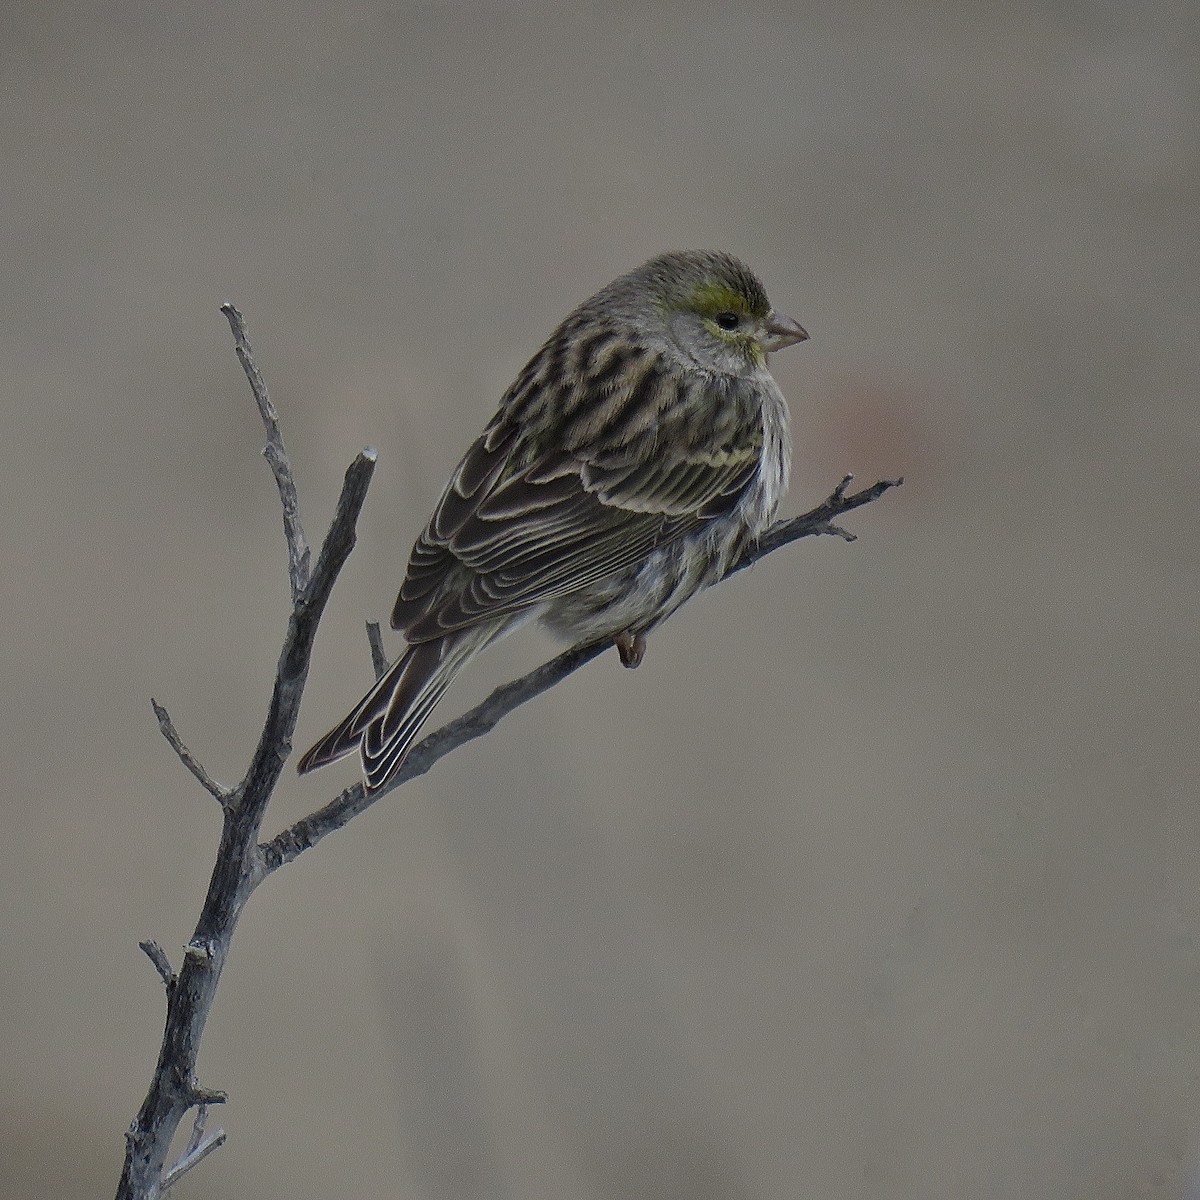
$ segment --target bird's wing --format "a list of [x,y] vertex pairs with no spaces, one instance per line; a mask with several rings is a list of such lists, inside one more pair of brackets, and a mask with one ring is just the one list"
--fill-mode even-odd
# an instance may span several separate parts
[[[392,623],[411,641],[423,641],[574,592],[646,557],[652,550],[731,510],[755,474],[761,454],[761,427],[756,421],[698,420],[675,406],[624,442],[590,428],[585,438],[575,437],[567,421],[559,445],[585,444],[532,456],[520,428],[504,408],[460,463],[411,555],[406,576],[392,614]],[[609,394],[610,427],[623,413],[622,396]]]

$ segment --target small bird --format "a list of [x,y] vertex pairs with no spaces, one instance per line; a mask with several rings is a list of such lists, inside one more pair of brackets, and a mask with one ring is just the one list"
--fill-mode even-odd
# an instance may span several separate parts
[[384,789],[399,770],[415,736],[458,672],[485,647],[534,617],[572,644],[612,639],[626,668],[640,665],[648,633],[700,589],[718,581],[773,518],[787,489],[791,451],[787,404],[767,368],[767,355],[809,337],[795,320],[775,313],[758,278],[739,260],[722,252],[690,251],[663,254],[615,280],[569,314],[520,373],[483,432],[459,463],[412,551],[390,621],[410,645],[345,719],[303,755],[297,769],[304,773],[359,750],[367,794]]

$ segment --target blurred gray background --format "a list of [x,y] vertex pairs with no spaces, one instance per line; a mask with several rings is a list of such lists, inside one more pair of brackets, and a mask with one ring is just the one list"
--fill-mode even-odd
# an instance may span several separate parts
[[[174,761],[148,708],[154,694],[216,777],[237,779],[259,731],[288,608],[279,512],[256,414],[217,305],[240,305],[283,420],[311,538],[322,535],[345,466],[363,444],[381,451],[360,540],[324,622],[298,737],[306,744],[342,715],[370,679],[363,620],[386,618],[408,548],[448,472],[522,364],[567,309],[618,273],[663,249],[704,245],[742,254],[813,338],[775,362],[798,434],[791,510],[815,504],[843,474],[908,476],[904,489],[847,520],[860,542],[802,542],[698,600],[655,635],[638,673],[606,656],[269,881],[246,913],[203,1047],[202,1083],[228,1089],[229,1145],[189,1176],[179,1195],[524,1200],[1185,1196],[1200,1156],[1200,984],[1196,719],[1200,26],[1192,0],[1118,3],[384,4],[10,4],[0,39],[3,419],[3,841],[0,847],[0,1194],[71,1198],[110,1194],[162,1032],[163,994],[136,941],[156,936],[176,959],[200,908],[219,824],[215,807]],[[533,631],[509,640],[461,680],[446,717],[553,649]],[[266,823],[271,833],[356,778],[353,763],[283,785]]]

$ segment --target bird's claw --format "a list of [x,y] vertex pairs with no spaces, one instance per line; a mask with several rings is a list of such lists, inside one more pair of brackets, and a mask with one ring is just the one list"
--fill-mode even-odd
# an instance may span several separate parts
[[638,667],[644,658],[646,647],[646,640],[645,635],[640,633],[634,634],[627,630],[617,635],[614,640],[623,666],[630,669]]

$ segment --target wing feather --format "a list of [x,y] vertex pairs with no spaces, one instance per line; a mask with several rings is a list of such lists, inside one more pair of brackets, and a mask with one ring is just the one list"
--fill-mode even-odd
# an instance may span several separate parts
[[[539,428],[536,392],[544,383],[535,361],[524,371],[495,418],[459,464],[415,547],[391,619],[410,641],[421,642],[577,591],[641,560],[654,549],[732,510],[757,471],[762,447],[761,415],[745,412],[745,390],[715,384],[704,413],[677,404],[651,424],[632,420],[627,409],[640,396],[673,393],[679,386],[657,356],[645,354],[634,368],[625,363],[626,390],[615,389],[611,377],[612,347],[601,339],[592,344],[596,379],[589,375],[588,363],[576,363],[576,393],[564,409],[571,414],[552,449],[540,450],[529,430]],[[565,351],[548,347],[542,351],[562,371]],[[623,431],[628,440],[605,440],[604,426]],[[572,426],[588,433],[583,442],[572,434]]]

